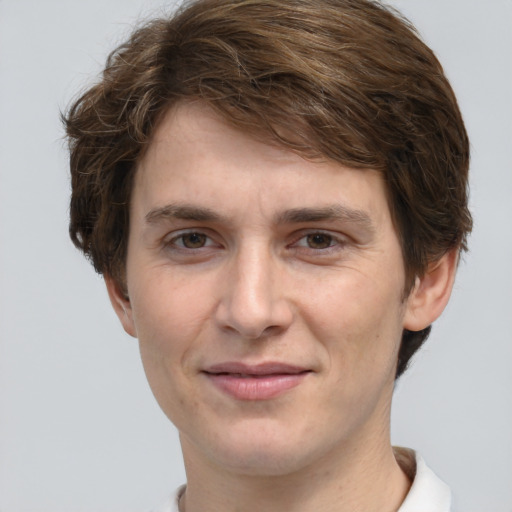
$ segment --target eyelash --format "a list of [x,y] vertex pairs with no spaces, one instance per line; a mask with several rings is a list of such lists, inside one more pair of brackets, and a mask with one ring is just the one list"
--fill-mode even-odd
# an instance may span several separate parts
[[[346,240],[342,237],[333,235],[332,233],[319,230],[305,232],[301,232],[299,236],[290,244],[287,247],[300,251],[313,251],[318,254],[323,253],[329,253],[346,245]],[[165,247],[173,250],[187,252],[196,252],[217,245],[211,236],[199,230],[181,232],[165,242]],[[195,235],[199,237],[205,242],[198,247],[187,247],[184,241],[186,237],[190,237]],[[309,246],[313,237],[324,237],[326,246],[316,248]],[[305,241],[305,244],[301,244],[300,241]],[[219,248],[222,245],[218,244]]]
[[[187,247],[184,242],[185,237],[190,237],[194,235],[203,238],[205,242],[213,242],[213,238],[205,233],[198,230],[191,231],[183,232],[173,237],[169,240],[165,242],[165,246],[176,250],[187,251],[194,251],[209,247],[214,245],[214,243],[207,243],[198,247]],[[181,243],[178,242],[181,241]]]
[[[302,233],[300,237],[294,242],[290,245],[299,249],[304,248],[302,249],[311,250],[317,252],[329,252],[345,244],[345,240],[338,236],[333,235],[332,233],[321,231],[309,231],[311,232]],[[327,244],[325,247],[312,247],[309,245],[313,240],[314,237],[324,239],[324,243]],[[305,241],[305,245],[300,244],[301,241]],[[318,239],[317,241],[318,244],[323,245]]]

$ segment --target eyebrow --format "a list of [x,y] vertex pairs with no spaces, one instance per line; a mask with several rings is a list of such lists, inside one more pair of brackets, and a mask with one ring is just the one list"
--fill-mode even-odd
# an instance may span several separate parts
[[162,207],[158,207],[151,210],[145,217],[146,222],[149,224],[154,224],[162,221],[175,219],[205,222],[213,222],[226,220],[224,216],[220,215],[209,208],[200,207],[191,205],[169,204]]
[[[278,213],[273,220],[277,224],[294,224],[324,221],[338,221],[357,225],[371,233],[375,231],[374,225],[369,215],[364,211],[337,204],[318,207],[305,207],[289,209]],[[163,221],[176,219],[203,222],[221,222],[228,223],[230,219],[208,208],[185,204],[169,204],[164,206],[155,208],[149,211],[145,218],[147,224],[155,224]]]
[[365,211],[349,208],[345,206],[336,204],[315,208],[296,208],[288,210],[278,214],[276,221],[278,223],[302,223],[324,221],[339,221],[357,225],[370,232],[374,232],[375,228],[370,216]]

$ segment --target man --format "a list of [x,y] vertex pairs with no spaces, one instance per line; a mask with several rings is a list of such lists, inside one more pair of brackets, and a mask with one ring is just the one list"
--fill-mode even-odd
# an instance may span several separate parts
[[71,237],[104,276],[112,304],[126,332],[138,338],[145,371],[157,401],[179,431],[188,481],[161,510],[188,512],[227,511],[449,511],[449,490],[412,451],[390,447],[389,420],[393,387],[449,300],[460,250],[464,250],[472,221],[467,206],[468,142],[456,100],[437,60],[406,21],[380,4],[363,0],[201,0],[189,4],[173,17],[147,23],[109,57],[102,80],[76,101],[66,116],[72,172]]

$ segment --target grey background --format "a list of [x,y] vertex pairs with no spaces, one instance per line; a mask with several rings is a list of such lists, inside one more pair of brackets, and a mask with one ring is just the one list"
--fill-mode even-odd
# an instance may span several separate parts
[[[0,0],[0,511],[5,512],[131,512],[146,510],[162,501],[184,478],[177,435],[153,400],[141,369],[136,341],[125,335],[110,308],[102,281],[73,248],[67,238],[68,165],[57,112],[99,71],[108,52],[127,34],[136,19],[168,10],[173,5],[162,0]],[[393,0],[410,17],[441,59],[459,99],[472,142],[472,210],[476,219],[470,253],[462,264],[451,303],[413,367],[398,385],[393,413],[393,443],[418,448],[431,466],[452,486],[458,507],[465,512],[512,512],[512,231],[510,226],[512,218],[512,2],[508,0]]]

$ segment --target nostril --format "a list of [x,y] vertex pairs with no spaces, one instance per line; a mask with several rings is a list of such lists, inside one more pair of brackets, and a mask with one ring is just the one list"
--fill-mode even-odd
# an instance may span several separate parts
[[231,321],[232,322],[225,322],[219,326],[223,331],[234,334],[248,340],[258,340],[267,338],[278,335],[286,329],[286,327],[275,324],[261,327],[258,325],[250,325],[247,323]]
[[283,329],[276,325],[275,325],[265,328],[261,333],[259,337],[267,337],[272,336],[277,334]]

